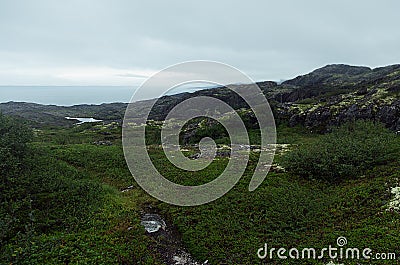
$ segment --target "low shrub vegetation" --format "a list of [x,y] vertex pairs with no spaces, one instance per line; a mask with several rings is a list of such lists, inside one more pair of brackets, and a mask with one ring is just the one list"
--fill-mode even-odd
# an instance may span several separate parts
[[398,159],[398,154],[400,143],[398,136],[380,124],[367,121],[356,121],[358,122],[348,123],[338,128],[334,128],[330,133],[320,136],[314,141],[300,145],[284,157],[282,162],[285,168],[294,174],[311,179],[320,179],[334,182],[362,175],[365,171],[377,165],[383,164]]

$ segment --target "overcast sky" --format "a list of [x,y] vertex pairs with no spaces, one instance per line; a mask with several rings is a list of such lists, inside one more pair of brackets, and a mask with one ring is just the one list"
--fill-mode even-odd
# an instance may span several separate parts
[[238,68],[255,80],[274,80],[287,79],[330,63],[342,63],[374,67],[400,63],[400,24],[399,19],[400,1],[395,0],[381,1],[318,0],[286,1],[184,1],[92,0],[71,0],[67,1],[37,0],[26,1],[0,0],[0,85],[113,85],[136,86],[153,73],[173,64],[189,60],[210,60],[223,62]]

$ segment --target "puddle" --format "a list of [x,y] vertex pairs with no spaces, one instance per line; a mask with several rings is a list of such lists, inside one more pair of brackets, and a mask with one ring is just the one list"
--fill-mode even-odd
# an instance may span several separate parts
[[157,214],[146,214],[142,217],[141,222],[142,226],[144,226],[145,230],[149,233],[153,233],[157,232],[161,229],[165,230],[166,229],[166,225],[164,220]]
[[182,243],[180,235],[176,228],[173,227],[173,225],[168,225],[162,216],[156,213],[155,214],[155,209],[151,209],[151,213],[144,213],[141,218],[141,224],[145,229],[149,237],[153,239],[152,245],[150,246],[153,251],[158,253],[165,264],[170,265],[209,265],[208,260],[201,262],[195,260],[189,252],[185,250]]

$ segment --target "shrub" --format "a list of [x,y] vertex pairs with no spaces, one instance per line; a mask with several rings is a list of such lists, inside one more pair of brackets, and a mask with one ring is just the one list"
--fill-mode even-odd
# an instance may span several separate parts
[[84,223],[90,212],[102,203],[101,198],[102,186],[90,180],[73,167],[52,157],[48,149],[33,146],[29,149],[27,144],[32,136],[32,131],[21,122],[12,118],[0,115],[0,222],[0,247],[19,233],[26,233],[33,230],[46,232],[57,227],[73,229],[77,224]]
[[15,232],[17,226],[21,227],[21,222],[17,215],[28,210],[30,204],[29,197],[25,194],[24,189],[28,182],[22,175],[23,169],[28,152],[27,143],[31,140],[32,132],[21,122],[12,118],[4,116],[0,113],[0,247],[3,243],[3,240]]
[[25,156],[27,152],[27,144],[31,139],[33,135],[31,130],[29,129],[21,122],[12,118],[4,116],[0,112],[0,175],[9,175],[10,171],[13,171],[21,165],[22,160]]
[[349,123],[337,128],[333,129],[332,132],[321,136],[316,140],[310,143],[302,145],[285,155],[282,162],[284,166],[288,171],[306,178],[317,179],[321,179],[329,181],[337,181],[358,176],[368,169],[376,165],[385,163],[398,157],[400,142],[396,135],[388,130],[383,125],[365,121],[356,121],[358,122]]

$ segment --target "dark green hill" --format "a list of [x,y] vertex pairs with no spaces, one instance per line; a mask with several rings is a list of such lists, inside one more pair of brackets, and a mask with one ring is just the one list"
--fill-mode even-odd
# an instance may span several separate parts
[[19,102],[0,103],[0,110],[6,115],[14,116],[28,120],[34,127],[49,126],[70,126],[77,122],[73,120],[68,120],[64,117],[89,117],[109,121],[121,121],[123,117],[125,109],[127,105],[126,103],[115,103],[96,105],[83,105],[67,106],[45,105],[33,103]]

